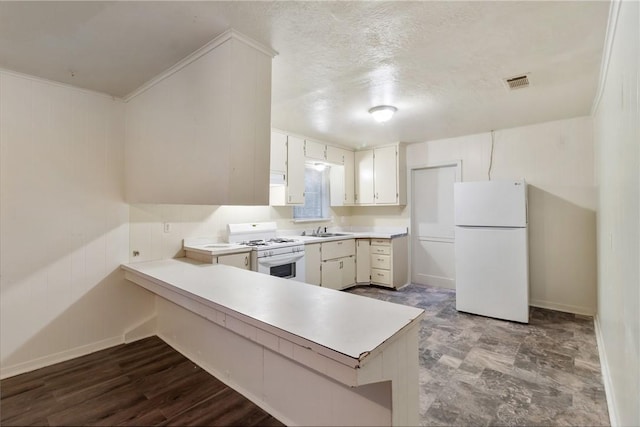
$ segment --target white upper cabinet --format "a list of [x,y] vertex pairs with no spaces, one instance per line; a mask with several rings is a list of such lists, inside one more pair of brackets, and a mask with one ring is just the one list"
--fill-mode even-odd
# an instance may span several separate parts
[[327,145],[325,150],[326,156],[326,161],[329,163],[339,165],[344,165],[345,161],[345,153],[348,153],[349,151],[338,147]]
[[127,201],[131,203],[155,203],[229,205],[267,205],[269,196],[271,79],[272,59],[274,52],[230,30],[138,91],[126,103],[126,146],[125,160]]
[[304,141],[305,146],[304,150],[304,154],[307,159],[311,159],[315,160],[324,161],[326,160],[326,145],[315,141],[309,140]]
[[279,174],[286,175],[282,178],[286,180],[287,162],[287,135],[279,132],[271,132],[271,145],[270,168],[271,174]]
[[304,140],[298,137],[288,136],[287,153],[288,153],[287,166],[288,170],[287,185],[287,193],[286,204],[304,204],[305,200],[304,196],[305,184],[305,170],[304,147]]
[[354,175],[354,152],[336,147],[327,146],[327,162],[331,161],[332,165],[330,171],[330,184],[331,206],[342,206],[354,204],[354,192],[355,188]]
[[397,147],[393,146],[388,147],[374,148],[374,178],[375,204],[397,204],[398,200],[398,196]]
[[406,205],[406,166],[405,147],[399,143],[390,146],[378,147],[371,150],[359,151],[355,153],[355,160],[356,204],[361,205]]
[[[274,206],[299,205],[304,204],[304,177],[305,169],[304,146],[304,140],[300,138],[274,131],[272,132],[271,151],[273,157],[274,153],[277,156],[275,164],[272,157],[271,168],[272,178],[278,178],[270,185],[270,189],[269,205]],[[279,156],[284,156],[284,172],[279,172],[273,168],[277,167],[281,167],[282,161]],[[282,173],[282,179],[277,175]]]
[[359,205],[367,205],[374,204],[375,196],[373,175],[374,171],[374,157],[373,150],[364,150],[362,151],[356,151],[354,155],[355,159],[355,203]]

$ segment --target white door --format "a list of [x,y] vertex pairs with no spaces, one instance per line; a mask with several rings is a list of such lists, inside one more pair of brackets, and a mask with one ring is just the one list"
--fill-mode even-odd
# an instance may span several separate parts
[[448,165],[411,169],[411,236],[412,241],[411,262],[411,281],[415,283],[455,289],[454,224],[454,182],[460,180],[460,166],[456,162]]
[[374,178],[375,200],[375,204],[396,204],[398,200],[398,190],[397,183],[398,179],[397,162],[397,147],[393,146],[388,147],[374,148]]

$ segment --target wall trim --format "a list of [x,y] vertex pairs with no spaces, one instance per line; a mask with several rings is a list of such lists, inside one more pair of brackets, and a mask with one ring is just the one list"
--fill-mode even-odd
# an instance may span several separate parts
[[122,101],[122,99],[112,95],[106,93],[83,88],[69,84],[47,79],[36,76],[23,73],[15,71],[0,67],[0,75],[5,74],[14,77],[21,78],[41,83],[64,88],[76,91],[83,93],[89,94],[111,99],[115,101]]
[[128,102],[135,97],[140,95],[149,89],[182,69],[188,65],[194,62],[209,52],[231,39],[237,39],[267,55],[272,58],[278,54],[276,51],[255,41],[233,29],[229,29],[206,44],[190,54],[166,70],[157,75],[127,95],[123,97],[124,102]]
[[591,114],[593,117],[596,113],[603,95],[606,84],[610,60],[614,41],[621,1],[622,0],[612,0],[610,6],[606,33],[605,38],[602,60],[600,70],[600,76],[596,94],[591,110]]
[[599,320],[599,318],[596,314],[594,317],[594,323],[601,370],[609,416],[610,425],[613,427],[619,426],[617,413],[616,411],[614,390],[610,373],[609,366],[604,345],[604,341],[602,331]]
[[123,343],[123,335],[109,338],[99,341],[60,352],[48,355],[24,362],[19,363],[11,366],[4,367],[0,371],[0,379],[4,379],[51,365],[65,361],[118,345]]
[[558,311],[575,314],[590,316],[595,316],[595,309],[590,307],[585,307],[573,305],[557,303],[556,302],[534,299],[530,299],[529,304],[531,306]]

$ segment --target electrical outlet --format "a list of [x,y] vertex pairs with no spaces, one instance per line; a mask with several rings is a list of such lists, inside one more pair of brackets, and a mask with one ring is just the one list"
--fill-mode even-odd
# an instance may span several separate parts
[[164,229],[164,233],[170,233],[171,231],[171,224],[167,222],[163,224]]

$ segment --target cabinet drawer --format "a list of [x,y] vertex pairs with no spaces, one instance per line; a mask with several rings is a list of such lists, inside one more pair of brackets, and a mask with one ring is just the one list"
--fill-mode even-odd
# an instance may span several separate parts
[[322,244],[322,261],[326,260],[345,257],[355,255],[355,239],[348,239],[323,243]]
[[389,246],[371,246],[371,254],[390,255],[391,253],[391,247]]
[[371,245],[374,246],[390,246],[391,244],[391,243],[390,239],[371,239]]
[[378,283],[387,285],[391,285],[391,280],[390,271],[388,270],[382,270],[373,268],[371,271],[371,282],[374,283]]
[[389,270],[390,268],[390,256],[388,255],[381,255],[371,254],[371,267],[374,269],[384,269]]

